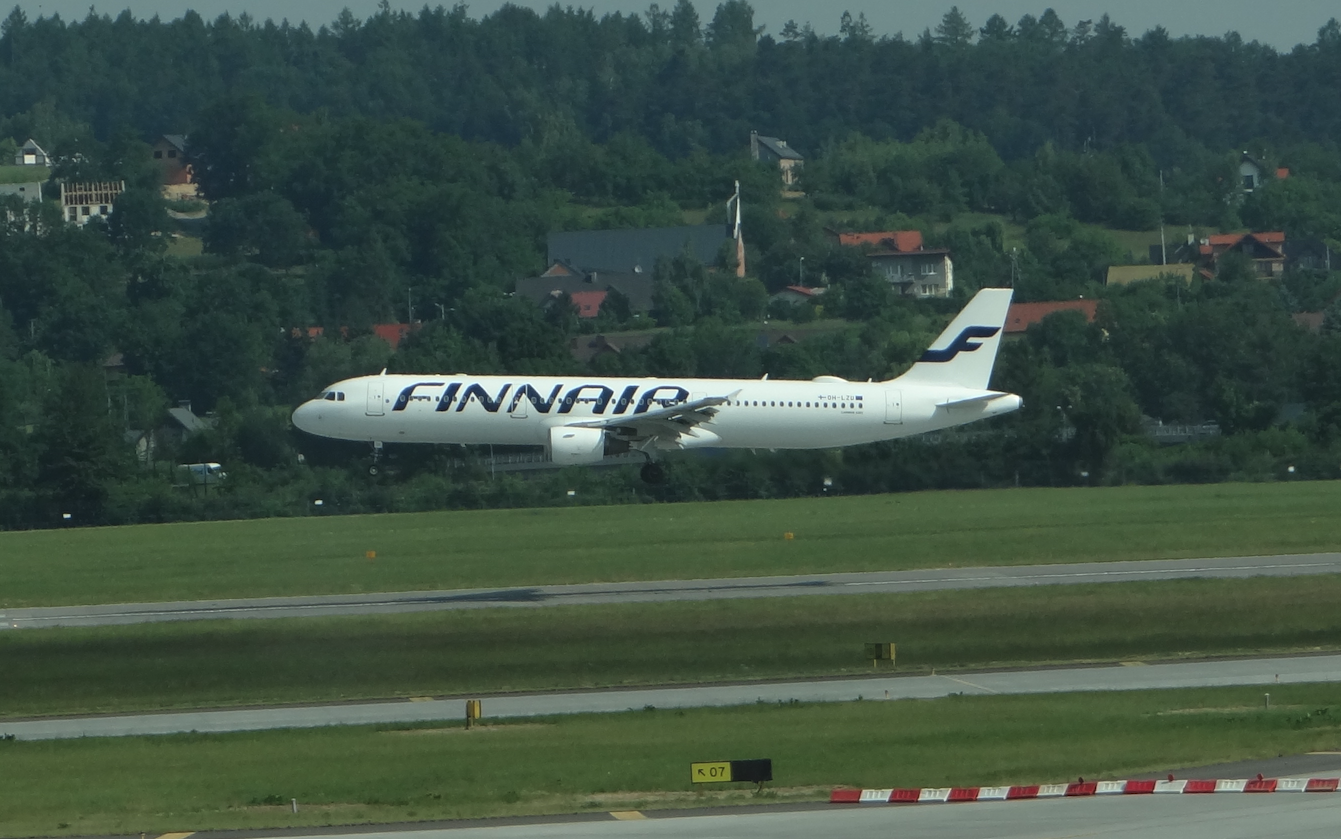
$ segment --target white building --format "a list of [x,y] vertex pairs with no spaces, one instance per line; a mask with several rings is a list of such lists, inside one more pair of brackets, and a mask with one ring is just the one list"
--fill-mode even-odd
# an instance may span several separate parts
[[116,198],[125,190],[125,181],[81,183],[72,183],[60,182],[63,216],[67,222],[82,226],[95,216],[106,217],[110,215]]
[[30,182],[28,183],[0,184],[0,196],[15,196],[27,203],[40,203],[42,199],[41,182]]

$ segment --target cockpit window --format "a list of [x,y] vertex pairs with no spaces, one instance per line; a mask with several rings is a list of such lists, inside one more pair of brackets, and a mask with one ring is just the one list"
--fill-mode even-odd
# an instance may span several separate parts
[[324,394],[324,399],[328,401],[336,401],[337,397],[335,391],[329,391]]
[[336,397],[337,395],[337,401],[345,401],[345,392],[337,392]]

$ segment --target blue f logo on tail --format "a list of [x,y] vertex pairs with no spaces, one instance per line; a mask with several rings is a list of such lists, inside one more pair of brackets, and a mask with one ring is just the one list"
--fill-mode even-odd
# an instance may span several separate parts
[[952,361],[960,352],[973,352],[980,348],[983,344],[972,339],[985,339],[993,337],[1000,331],[1000,327],[971,326],[964,329],[947,348],[938,350],[934,349],[929,349],[919,358],[919,362],[927,362],[938,363]]

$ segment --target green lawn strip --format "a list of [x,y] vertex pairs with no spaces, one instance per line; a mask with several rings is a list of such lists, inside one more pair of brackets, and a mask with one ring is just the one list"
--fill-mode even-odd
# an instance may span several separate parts
[[46,167],[14,165],[0,165],[0,184],[35,183],[44,183],[50,176],[50,169]]
[[1173,581],[1016,589],[522,609],[503,608],[390,616],[159,624],[91,629],[49,629],[0,632],[0,716],[23,716],[174,708],[746,680],[872,673],[864,642],[896,642],[898,672],[1047,663],[1137,660],[1341,649],[1341,575],[1319,577]]
[[1260,687],[1016,697],[953,697],[932,701],[874,701],[818,705],[795,704],[563,717],[487,726],[468,732],[452,726],[338,728],[232,734],[0,743],[0,773],[7,793],[0,797],[0,822],[6,835],[149,833],[653,808],[759,801],[744,785],[699,792],[688,782],[691,761],[771,757],[776,778],[763,800],[823,799],[834,785],[865,787],[1020,784],[1123,777],[1137,773],[1341,747],[1341,708],[1333,685],[1272,686],[1272,710],[1263,709]]
[[306,518],[0,533],[0,607],[338,593],[922,568],[1333,551],[1341,541],[1341,481],[1316,483],[941,492],[839,498]]

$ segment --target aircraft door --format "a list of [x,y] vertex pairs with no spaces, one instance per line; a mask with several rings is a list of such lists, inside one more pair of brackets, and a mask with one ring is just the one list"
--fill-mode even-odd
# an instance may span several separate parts
[[384,412],[384,381],[382,376],[368,379],[368,384],[366,414],[370,416],[382,416]]
[[528,409],[530,404],[530,400],[525,393],[521,393],[516,400],[516,403],[510,413],[511,418],[524,419],[528,417]]
[[886,409],[885,424],[902,424],[902,395],[900,390],[886,390]]

